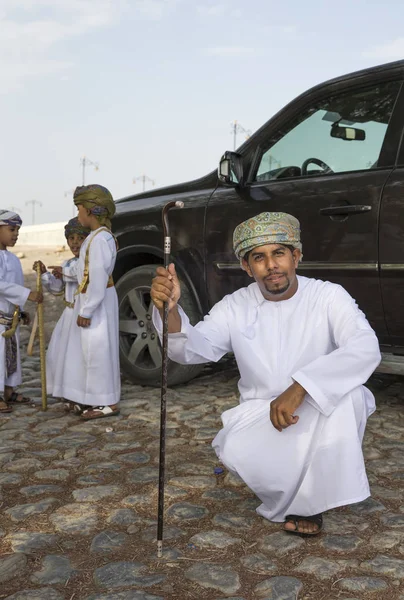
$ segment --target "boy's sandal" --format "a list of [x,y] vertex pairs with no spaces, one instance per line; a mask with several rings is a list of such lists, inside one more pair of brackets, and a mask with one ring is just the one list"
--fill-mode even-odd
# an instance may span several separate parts
[[92,407],[88,409],[83,411],[81,419],[85,420],[91,420],[119,415],[120,411],[118,408],[112,408],[109,406],[100,406],[96,407]]
[[92,407],[88,406],[90,405],[85,405],[74,402],[71,402],[72,408],[73,409],[71,409],[74,414],[79,416],[83,414],[84,411]]
[[15,391],[13,391],[7,401],[10,403],[21,404],[26,404],[31,402],[31,398],[23,396],[23,394]]
[[[287,515],[285,518],[285,523],[293,522],[296,528],[295,530],[283,529],[288,533],[295,534],[303,537],[308,536],[318,535],[321,531],[323,527],[323,518],[321,512],[320,514],[309,516]],[[318,529],[312,532],[305,532],[299,531],[299,522],[306,521],[313,523],[317,525]]]
[[[12,407],[7,404],[3,398],[0,398],[0,409],[0,413],[11,413],[13,409],[12,408]],[[1,405],[4,405],[3,408]]]
[[70,401],[65,401],[63,406],[65,411],[68,412],[72,412],[74,411],[74,407],[76,406],[74,402]]

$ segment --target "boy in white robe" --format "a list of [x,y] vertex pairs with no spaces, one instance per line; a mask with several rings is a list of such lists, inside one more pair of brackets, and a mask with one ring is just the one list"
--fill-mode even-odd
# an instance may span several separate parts
[[377,338],[356,303],[341,286],[328,282],[297,276],[295,271],[301,258],[300,226],[297,219],[284,213],[262,213],[238,226],[234,233],[234,249],[242,267],[256,282],[227,296],[213,307],[208,315],[193,328],[177,303],[180,297],[180,285],[172,264],[167,271],[160,266],[152,285],[151,297],[155,305],[153,318],[160,334],[163,302],[169,301],[169,357],[182,364],[217,361],[227,352],[234,352],[240,373],[240,405],[222,414],[223,428],[212,442],[217,455],[229,470],[238,474],[262,501],[256,512],[270,520],[283,523],[285,531],[316,536],[322,529],[322,513],[335,507],[362,501],[370,495],[361,446],[367,418],[375,409],[374,396],[363,385],[381,360]]
[[78,218],[83,227],[88,227],[91,231],[81,247],[77,270],[78,287],[75,295],[74,318],[78,326],[72,327],[68,342],[67,353],[70,361],[66,366],[66,384],[64,388],[64,398],[82,406],[83,411],[81,417],[85,420],[89,420],[118,415],[119,411],[118,404],[120,397],[119,338],[118,300],[112,277],[116,256],[116,241],[110,230],[110,218],[115,214],[115,206],[111,193],[101,185],[89,185],[76,188],[74,195],[74,201],[78,208]]
[[[76,327],[73,311],[77,286],[77,264],[81,246],[91,230],[83,227],[76,217],[69,220],[65,227],[65,236],[68,245],[73,254],[73,258],[64,261],[62,266],[50,266],[52,273],[48,272],[46,266],[40,261],[36,261],[33,266],[34,271],[40,265],[42,276],[42,284],[46,290],[55,295],[62,295],[65,308],[52,334],[46,356],[47,393],[57,398],[64,398],[64,391],[67,384],[65,371],[67,365],[71,359],[66,353],[68,341],[72,326]],[[65,411],[77,411],[81,414],[81,408],[71,401],[65,401]]]
[[42,302],[42,294],[24,287],[24,279],[20,260],[6,249],[15,246],[22,221],[18,214],[7,210],[0,210],[0,217],[0,413],[7,413],[12,412],[12,404],[19,404],[28,403],[30,399],[17,392],[14,388],[20,384],[22,380],[19,343],[19,321],[22,320],[24,324],[29,324],[29,315],[21,311],[27,300],[34,302]]

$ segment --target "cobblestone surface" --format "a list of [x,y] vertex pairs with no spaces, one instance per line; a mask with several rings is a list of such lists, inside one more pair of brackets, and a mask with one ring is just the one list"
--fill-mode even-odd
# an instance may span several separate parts
[[[0,599],[12,600],[231,600],[269,599],[274,600],[362,600],[372,598],[394,600],[404,599],[404,380],[375,378],[369,383],[377,395],[378,411],[369,421],[364,448],[373,497],[359,505],[338,509],[325,515],[325,530],[320,536],[304,539],[281,532],[279,525],[265,521],[254,512],[259,502],[238,479],[225,472],[214,474],[219,464],[209,442],[220,427],[220,412],[237,404],[237,371],[231,359],[214,368],[209,367],[195,381],[168,391],[167,471],[164,558],[156,558],[156,537],[159,411],[159,390],[123,383],[121,416],[85,424],[79,417],[65,414],[61,403],[50,399],[48,412],[41,412],[38,350],[32,358],[23,357],[29,331],[22,333],[24,387],[33,397],[33,405],[15,407],[13,414],[0,416]],[[61,310],[58,300],[45,298],[48,336]]]

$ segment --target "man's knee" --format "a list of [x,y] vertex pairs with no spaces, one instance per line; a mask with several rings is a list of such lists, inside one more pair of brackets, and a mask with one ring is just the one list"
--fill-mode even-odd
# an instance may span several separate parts
[[216,449],[218,453],[220,459],[226,467],[230,470],[235,470],[234,466],[234,462],[237,448],[237,446],[234,442],[233,435],[225,438],[222,442]]

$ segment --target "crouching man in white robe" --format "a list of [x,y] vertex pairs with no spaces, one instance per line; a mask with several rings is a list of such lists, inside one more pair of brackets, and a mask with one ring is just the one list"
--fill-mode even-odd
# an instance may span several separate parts
[[227,296],[213,307],[205,319],[193,327],[178,303],[180,299],[180,287],[173,263],[167,270],[160,266],[153,281],[151,294],[154,305],[154,323],[161,335],[162,302],[169,301],[169,355],[172,360],[184,364],[218,361],[225,353],[234,352],[241,377],[239,381],[240,405],[222,414],[223,428],[213,440],[213,446],[219,458],[230,471],[238,474],[262,502],[256,512],[271,521],[284,522],[284,529],[294,533],[315,535],[322,530],[322,513],[333,508],[365,500],[370,494],[361,446],[367,419],[375,410],[374,396],[363,385],[380,362],[379,342],[365,317],[349,294],[340,285],[295,275],[301,255],[300,226],[297,219],[284,213],[262,213],[238,226],[234,233],[234,250],[243,268],[256,282]]

